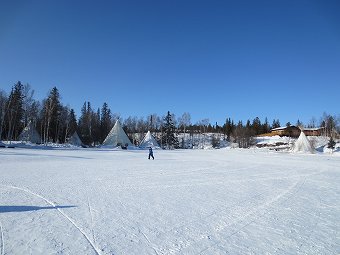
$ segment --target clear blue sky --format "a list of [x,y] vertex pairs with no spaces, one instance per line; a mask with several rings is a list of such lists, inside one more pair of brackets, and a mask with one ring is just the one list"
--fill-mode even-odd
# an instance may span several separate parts
[[63,104],[75,109],[79,113],[84,101],[90,101],[95,110],[107,101],[112,111],[120,113],[123,118],[130,116],[145,116],[154,113],[163,116],[169,110],[179,116],[186,111],[191,114],[192,122],[207,118],[213,123],[223,124],[227,116],[237,121],[251,119],[257,116],[263,121],[266,116],[270,122],[278,117],[283,125],[289,121],[293,124],[299,119],[306,123],[314,116],[318,119],[324,113],[339,114],[340,90],[340,1],[319,0],[265,1],[187,1],[183,0],[161,1],[61,1],[25,1],[10,0],[0,2],[0,88],[8,93],[17,80],[30,84],[35,91],[35,99],[42,100],[54,85],[59,89]]

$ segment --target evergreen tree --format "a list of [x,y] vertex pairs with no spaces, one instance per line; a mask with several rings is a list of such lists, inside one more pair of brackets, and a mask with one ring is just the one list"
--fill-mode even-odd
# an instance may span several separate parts
[[172,149],[177,148],[179,147],[179,143],[178,139],[176,135],[176,129],[175,125],[173,121],[173,116],[170,114],[169,110],[163,121],[163,125],[162,130],[163,130],[162,141],[162,145],[167,149]]
[[329,141],[327,147],[328,148],[332,149],[332,152],[335,148],[335,145],[336,143],[333,138],[332,136],[331,136]]
[[270,128],[267,117],[266,116],[265,121],[262,126],[262,132],[260,132],[264,134],[269,132],[270,130]]
[[3,132],[5,120],[5,116],[7,103],[7,96],[5,92],[1,90],[0,91],[0,140],[2,140],[3,136]]
[[303,127],[303,123],[298,119],[296,125],[297,127],[302,128]]
[[112,128],[113,127],[112,122],[111,110],[109,108],[107,103],[105,102],[102,107],[101,109],[101,113],[100,134],[101,134],[100,141],[102,143]]
[[255,135],[257,135],[261,134],[262,130],[261,122],[259,118],[260,117],[256,117],[253,121],[252,126],[253,132],[254,130]]
[[92,140],[94,145],[100,144],[101,142],[101,126],[100,113],[100,109],[98,108],[97,112],[92,112],[91,122],[92,132],[91,137],[92,135]]
[[78,128],[76,115],[74,109],[71,109],[69,115],[69,132],[71,136],[74,132],[76,132]]
[[45,143],[49,141],[58,142],[61,140],[60,137],[61,133],[60,130],[62,126],[61,123],[61,116],[62,106],[60,102],[60,95],[58,89],[55,87],[53,87],[49,94],[47,99],[45,100],[44,101],[44,113],[43,111],[44,119],[44,141]]
[[280,123],[278,119],[276,121],[274,118],[272,125],[272,129],[279,128],[280,127]]
[[92,110],[90,102],[84,102],[83,106],[81,110],[81,115],[78,122],[79,131],[79,135],[84,144],[89,145],[91,145],[93,140],[92,137],[92,128],[91,124],[92,124],[91,120],[92,116]]
[[227,141],[230,141],[230,137],[234,130],[234,125],[233,121],[229,118],[227,119],[226,120],[226,124],[225,122],[224,129],[225,135],[227,135]]
[[19,80],[13,87],[8,99],[7,102],[5,117],[5,126],[7,133],[7,140],[16,140],[20,132],[23,128],[23,112],[24,114],[23,103],[24,96],[23,92],[24,90],[24,86]]

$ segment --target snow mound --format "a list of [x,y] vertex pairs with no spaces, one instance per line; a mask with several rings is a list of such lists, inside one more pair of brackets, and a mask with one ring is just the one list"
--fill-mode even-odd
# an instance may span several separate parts
[[292,149],[292,152],[312,153],[314,153],[314,148],[312,146],[310,142],[302,130],[299,137],[297,140],[294,145]]

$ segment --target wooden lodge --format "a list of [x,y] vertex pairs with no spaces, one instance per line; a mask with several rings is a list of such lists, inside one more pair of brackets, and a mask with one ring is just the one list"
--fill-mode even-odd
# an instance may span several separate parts
[[[295,137],[299,137],[301,130],[299,127],[295,126],[290,126],[280,127],[272,129],[270,133],[259,135],[262,136],[276,136],[274,135],[282,136]],[[323,134],[324,128],[322,127],[318,127],[320,128],[303,128],[303,132],[304,132],[306,136],[320,136]]]
[[301,131],[300,128],[299,128],[295,126],[287,126],[285,127],[280,127],[272,129],[270,135],[273,136],[277,135],[280,136],[297,137],[299,136]]
[[306,136],[320,136],[324,134],[324,130],[326,130],[322,127],[318,127],[320,128],[304,128],[303,131],[304,132]]

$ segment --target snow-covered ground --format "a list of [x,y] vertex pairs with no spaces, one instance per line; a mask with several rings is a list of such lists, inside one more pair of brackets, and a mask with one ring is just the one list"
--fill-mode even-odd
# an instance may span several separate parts
[[76,149],[54,149],[0,148],[0,254],[191,254],[340,254],[340,153],[295,154],[258,149],[242,150],[238,149],[154,151],[155,160],[147,160],[147,151],[132,150]]

